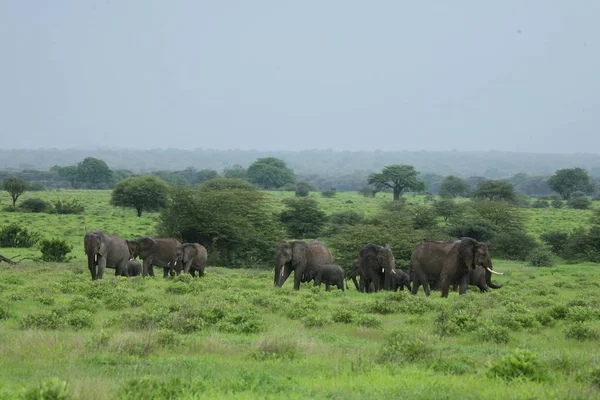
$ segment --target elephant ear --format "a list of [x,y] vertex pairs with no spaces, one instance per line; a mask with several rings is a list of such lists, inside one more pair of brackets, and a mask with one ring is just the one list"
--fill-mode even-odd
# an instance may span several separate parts
[[105,235],[100,231],[99,230],[100,234],[97,235],[99,243],[98,255],[99,254],[106,254],[107,248],[107,239]]
[[151,251],[156,245],[157,244],[155,239],[151,237],[143,237],[135,240],[137,243],[138,241],[140,253],[142,251]]
[[474,252],[477,246],[477,241],[471,238],[462,238],[458,246],[458,252],[459,260],[460,264],[466,265],[468,269],[469,268],[474,268],[473,264],[474,256]]
[[294,241],[291,245],[291,249],[293,264],[303,263],[305,264],[308,258],[310,253],[309,248],[307,244],[301,241]]

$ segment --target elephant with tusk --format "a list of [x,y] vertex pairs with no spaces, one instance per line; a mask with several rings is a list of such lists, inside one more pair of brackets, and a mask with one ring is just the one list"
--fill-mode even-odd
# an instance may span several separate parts
[[463,237],[455,241],[426,241],[419,244],[412,253],[411,262],[412,294],[416,294],[420,285],[423,285],[426,295],[430,295],[429,281],[437,281],[441,285],[442,297],[447,297],[451,285],[458,285],[460,294],[465,294],[470,281],[469,276],[470,272],[481,266],[481,272],[485,271],[485,284],[489,287],[496,289],[502,286],[491,282],[491,274],[503,275],[493,270],[490,252],[486,244],[469,237]]
[[130,276],[127,267],[127,263],[130,258],[130,253],[125,239],[118,236],[110,235],[105,235],[100,229],[99,231],[86,233],[84,240],[84,249],[88,259],[88,267],[91,273],[92,280],[102,279],[104,274],[105,268],[115,268],[115,275]]

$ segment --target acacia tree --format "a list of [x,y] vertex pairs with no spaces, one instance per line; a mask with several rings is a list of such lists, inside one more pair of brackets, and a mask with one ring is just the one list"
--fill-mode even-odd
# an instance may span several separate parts
[[3,189],[9,193],[12,199],[13,208],[15,207],[17,199],[28,189],[28,183],[25,181],[16,177],[9,177],[3,180],[2,185]]
[[104,185],[109,185],[113,180],[112,172],[106,163],[102,160],[91,157],[87,157],[77,165],[77,177],[78,181],[87,183],[90,188],[98,188]]
[[473,196],[478,199],[482,199],[494,201],[498,201],[499,200],[511,202],[516,202],[516,193],[513,184],[508,182],[497,180],[488,180],[480,183],[478,187]]
[[294,172],[286,166],[285,162],[275,157],[267,157],[265,158],[260,158],[250,165],[247,171],[247,174],[250,180],[254,183],[265,189],[274,189],[295,183],[296,179]]
[[452,175],[445,178],[440,185],[439,190],[440,196],[446,198],[467,197],[470,192],[470,186],[467,182],[460,178]]
[[226,167],[223,171],[222,175],[224,178],[237,179],[246,179],[247,177],[247,172],[245,168],[239,164],[236,164],[231,167]]
[[565,169],[557,170],[554,175],[547,180],[548,186],[554,191],[560,194],[564,200],[569,200],[574,192],[580,191],[586,193],[590,193],[593,189],[587,171],[581,168],[571,168],[569,169]]
[[138,217],[141,217],[143,211],[158,211],[167,205],[169,188],[165,182],[156,176],[150,175],[141,176],[128,178],[118,183],[112,193],[110,204],[116,206],[135,208]]
[[369,175],[368,183],[373,185],[380,190],[393,190],[393,201],[399,201],[400,195],[405,191],[421,191],[425,189],[425,184],[417,179],[418,173],[412,165],[399,165],[395,164],[384,167],[381,173],[376,173]]
[[318,208],[318,203],[313,198],[288,198],[283,201],[287,208],[280,213],[279,217],[280,221],[286,229],[289,237],[301,239],[304,238],[314,238],[318,237],[327,220],[326,214]]

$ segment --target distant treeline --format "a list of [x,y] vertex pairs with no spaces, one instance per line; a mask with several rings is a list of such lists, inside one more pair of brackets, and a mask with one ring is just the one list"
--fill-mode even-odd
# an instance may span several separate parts
[[[600,178],[600,154],[548,154],[491,152],[463,152],[459,151],[437,152],[339,152],[328,150],[292,151],[192,150],[167,149],[163,150],[66,150],[48,149],[43,150],[0,150],[0,181],[9,176],[16,176],[31,183],[38,182],[48,188],[62,188],[77,187],[78,183],[65,173],[59,174],[61,168],[78,164],[86,157],[93,157],[105,161],[112,171],[112,179],[97,187],[111,188],[120,180],[136,174],[150,173],[161,178],[171,185],[196,184],[217,175],[235,174],[236,169],[245,169],[258,158],[271,156],[282,159],[296,174],[298,180],[309,182],[318,190],[326,190],[334,187],[339,191],[358,191],[367,184],[368,175],[390,164],[411,164],[420,172],[419,179],[426,183],[428,193],[437,194],[439,185],[446,176],[455,175],[463,178],[474,187],[485,179],[501,179],[513,183],[517,192],[530,196],[548,195],[552,193],[545,181],[558,169],[578,167],[586,169],[592,178]],[[91,187],[81,183],[80,188]]]

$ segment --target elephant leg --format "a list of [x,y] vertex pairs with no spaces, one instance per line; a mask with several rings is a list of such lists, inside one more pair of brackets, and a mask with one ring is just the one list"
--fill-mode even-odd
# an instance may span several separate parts
[[[163,267],[163,278],[167,279],[170,273],[170,269],[172,268],[169,267]],[[174,273],[173,271],[173,275],[174,277]]]
[[149,275],[152,277],[156,276],[154,274],[152,262],[152,257],[147,257],[147,258],[143,260],[143,276],[145,277]]
[[468,289],[468,274],[464,274],[459,280],[459,294],[461,295],[466,293]]
[[190,272],[190,274],[193,275],[191,276],[195,278],[196,276],[196,271],[195,269],[191,269]]
[[326,284],[326,291],[328,292],[332,291],[330,289],[330,285],[327,281]]
[[199,276],[200,277],[204,277],[205,273],[205,268],[204,266],[198,270]]
[[441,289],[442,293],[441,297],[447,298],[448,296],[450,286],[452,279],[447,275],[442,275],[441,280]]

